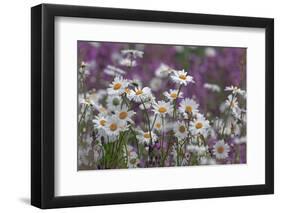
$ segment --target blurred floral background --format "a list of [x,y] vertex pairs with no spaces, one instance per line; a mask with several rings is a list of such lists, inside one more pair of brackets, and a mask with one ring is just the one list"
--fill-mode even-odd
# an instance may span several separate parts
[[78,128],[78,170],[137,168],[179,166],[234,164],[246,163],[246,48],[162,45],[158,44],[136,44],[105,42],[78,41]]

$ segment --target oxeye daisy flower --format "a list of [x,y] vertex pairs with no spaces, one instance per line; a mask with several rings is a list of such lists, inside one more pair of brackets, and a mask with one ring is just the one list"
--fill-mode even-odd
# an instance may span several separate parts
[[187,128],[184,122],[180,122],[178,121],[174,127],[175,136],[179,139],[182,139],[186,138],[188,133]]
[[123,106],[118,109],[117,110],[115,113],[117,117],[121,120],[125,122],[128,122],[133,123],[132,116],[136,114],[134,111],[129,110],[127,106],[123,105],[125,106]]
[[213,84],[205,83],[204,86],[204,88],[213,92],[220,92],[221,90],[221,89],[217,84]]
[[119,62],[120,65],[130,67],[134,67],[138,64],[137,63],[135,59],[140,58],[142,58],[144,53],[142,51],[136,50],[129,49],[125,50],[122,50],[121,53],[123,56],[124,57],[120,59]]
[[105,129],[107,121],[107,117],[102,114],[100,114],[96,116],[95,117],[93,120],[93,121],[95,128],[100,129]]
[[120,95],[124,93],[125,92],[125,88],[127,88],[129,83],[128,80],[122,78],[124,77],[121,76],[117,76],[113,79],[115,80],[109,85],[111,87],[109,88],[108,89],[108,94],[111,95]]
[[178,90],[176,90],[170,89],[168,93],[167,90],[165,93],[164,91],[164,96],[168,98],[169,101],[173,102],[175,100],[179,98],[182,98],[183,93],[181,92],[178,93]]
[[89,70],[90,66],[91,65],[87,63],[83,61],[82,61],[79,68],[79,73],[83,76],[89,75],[90,74]]
[[108,113],[107,109],[102,105],[100,104],[93,104],[93,108],[99,112],[99,113],[104,114],[104,115]]
[[147,98],[151,96],[151,89],[148,87],[140,88],[142,87],[136,87],[132,90],[131,91],[129,96],[128,94],[128,98],[133,100],[134,101],[138,103],[144,102]]
[[247,91],[245,91],[241,89],[236,86],[230,85],[232,86],[227,86],[225,89],[225,91],[230,91],[234,94],[238,94],[244,96],[246,92]]
[[151,140],[152,144],[153,143],[157,140],[157,135],[153,132],[151,130],[151,136],[149,131],[144,131],[140,130],[138,135],[137,136],[138,142],[144,144],[149,144]]
[[207,121],[204,116],[199,114],[197,114],[197,118],[193,120],[190,124],[190,131],[191,131],[193,135],[197,135],[200,134],[204,136],[208,131],[210,127],[208,119]]
[[159,118],[159,120],[155,122],[154,129],[160,132],[163,128],[162,122],[160,120]]
[[160,101],[156,102],[158,103],[153,104],[153,112],[154,110],[155,114],[161,115],[159,116],[165,116],[167,114],[171,114],[173,110],[173,107],[170,102]]
[[130,67],[135,67],[137,64],[135,60],[128,58],[123,58],[119,60],[119,64],[123,66]]
[[112,136],[118,136],[120,132],[126,130],[126,123],[118,118],[118,117],[114,115],[108,118],[106,123],[105,130],[107,134],[107,135]]
[[83,165],[88,165],[89,163],[88,153],[90,149],[89,147],[86,148],[79,146],[78,151],[78,163],[80,166]]
[[205,50],[205,55],[208,57],[215,57],[216,56],[216,52],[215,48],[209,47],[208,46]]
[[230,111],[233,116],[234,117],[240,120],[242,119],[242,116],[244,112],[244,110],[240,109],[238,101],[236,96],[231,94],[232,95],[229,95],[227,99],[221,107],[221,111],[224,112],[229,112],[226,110],[230,109],[232,111]]
[[245,136],[242,137],[238,138],[240,137],[235,137],[234,139],[234,143],[240,145],[241,144],[245,144],[247,141]]
[[[168,120],[164,118],[163,119],[159,116],[157,116],[154,123],[153,130],[157,131],[155,132],[157,133],[161,133],[162,131],[167,132],[171,130],[173,130],[174,126],[174,124],[168,122]],[[154,118],[155,117],[151,118],[151,124],[153,124]]]
[[187,150],[192,153],[195,153],[197,149],[197,145],[191,144],[187,144],[186,147]]
[[104,69],[104,73],[106,73],[108,75],[112,76],[123,75],[127,73],[123,70],[114,66],[109,65]]
[[79,104],[87,105],[90,106],[94,104],[95,104],[95,100],[91,99],[91,96],[90,98],[88,92],[86,95],[82,94],[79,94],[78,100],[79,98]]
[[119,96],[108,96],[107,99],[107,107],[109,111],[114,111],[120,107],[122,102],[122,98]]
[[112,135],[114,134],[110,135],[108,134],[106,128],[100,128],[96,130],[98,131],[96,136],[96,140],[101,142],[106,143],[114,142],[116,139],[117,141],[118,135]]
[[84,98],[85,95],[84,94],[80,94],[79,96],[79,100],[83,103],[93,105],[98,104],[100,100],[102,100],[107,93],[106,94],[106,90],[102,90],[102,89],[97,91],[94,89],[93,89],[87,93],[86,94],[86,98]]
[[124,93],[129,100],[132,100],[133,96],[132,97],[133,91],[133,90],[128,87],[125,88],[125,93]]
[[200,146],[193,144],[188,144],[186,147],[186,148],[189,152],[196,153],[198,155],[204,155],[208,150],[208,146]]
[[215,165],[216,163],[215,159],[206,157],[207,156],[203,156],[201,157],[200,157],[199,161],[200,165]]
[[232,95],[229,95],[226,101],[225,100],[225,104],[226,106],[231,108],[233,110],[237,110],[235,109],[239,108],[238,106],[238,102],[236,97]]
[[[161,118],[162,117],[157,116],[157,118],[155,120],[154,124],[153,129],[159,132],[161,132],[163,129],[163,122]],[[164,119],[164,127],[166,127],[166,122]],[[154,120],[154,118],[151,118],[151,124]]]
[[194,83],[193,77],[186,74],[188,73],[183,70],[179,71],[173,71],[172,75],[171,76],[172,81],[173,81],[178,84],[182,85],[186,85],[185,86],[190,83]]
[[238,124],[236,119],[235,119],[232,117],[228,117],[228,119],[226,119],[226,121],[222,119],[216,119],[214,122],[213,127],[216,131],[224,134],[225,135],[236,135],[234,136],[240,135],[241,131],[240,129],[242,124]]
[[181,112],[185,114],[194,114],[198,113],[198,110],[199,104],[198,104],[192,99],[186,98],[180,102],[180,106],[179,108],[180,112]]
[[125,55],[126,57],[130,57],[128,56],[135,58],[142,58],[144,53],[143,51],[131,49],[124,49],[126,50],[121,50],[121,54]]
[[162,82],[163,83],[161,79],[156,77],[157,78],[153,78],[150,82],[150,87],[152,91],[156,92],[160,90],[162,86]]
[[92,105],[92,104],[89,98],[84,98],[83,95],[80,95],[79,100],[79,104],[88,105],[88,106]]
[[140,161],[137,154],[135,153],[134,153],[129,156],[131,157],[128,157],[128,161],[127,164],[128,168],[137,168],[139,163],[140,163]]
[[163,63],[161,63],[159,67],[155,70],[155,75],[158,77],[163,78],[168,77],[168,75],[172,73],[173,69],[172,69],[167,65]]
[[230,146],[222,140],[219,140],[214,146],[212,152],[213,150],[213,153],[216,157],[218,159],[224,159],[228,157],[228,153],[230,152]]
[[143,110],[146,108],[146,109],[150,109],[153,105],[155,103],[155,99],[156,99],[154,95],[151,93],[145,98],[145,99],[143,104],[140,104],[139,107],[142,111]]
[[133,146],[129,145],[128,145],[126,150],[125,145],[124,148],[124,156],[127,157],[127,164],[128,168],[137,168],[137,167],[140,162],[140,160],[139,160],[137,152],[135,151]]
[[130,85],[133,87],[141,87],[142,89],[142,81],[141,81],[139,76],[138,75],[134,75],[132,80],[130,80]]

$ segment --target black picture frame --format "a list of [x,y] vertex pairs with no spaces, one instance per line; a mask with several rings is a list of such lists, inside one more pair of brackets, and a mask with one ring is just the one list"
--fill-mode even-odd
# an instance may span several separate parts
[[[45,209],[52,208],[114,204],[147,202],[221,197],[269,194],[274,193],[274,20],[269,18],[263,18],[217,15],[139,10],[78,6],[57,5],[49,4],[42,4],[31,8],[31,102],[31,204],[37,207]],[[257,185],[236,186],[208,188],[170,190],[104,194],[63,196],[57,197],[54,194],[55,185],[54,156],[55,142],[54,138],[55,128],[55,87],[54,83],[55,73],[54,62],[55,58],[54,29],[55,17],[68,17],[93,18],[119,20],[125,20],[170,23],[195,24],[204,25],[231,26],[255,28],[264,28],[266,33],[265,64],[266,103],[265,168],[265,184]]]

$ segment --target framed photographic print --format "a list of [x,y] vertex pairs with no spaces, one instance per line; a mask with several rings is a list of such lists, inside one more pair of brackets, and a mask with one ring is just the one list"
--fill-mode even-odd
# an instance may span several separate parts
[[41,208],[51,208],[145,202],[267,194],[273,194],[274,188],[274,20],[269,18],[261,18],[122,9],[42,4],[31,8],[32,89],[31,192],[31,204]]

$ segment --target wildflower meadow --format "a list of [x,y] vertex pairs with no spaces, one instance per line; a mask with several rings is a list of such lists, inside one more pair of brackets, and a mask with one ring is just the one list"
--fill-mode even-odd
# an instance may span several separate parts
[[246,96],[246,49],[237,47],[221,47],[187,46],[155,44],[142,44],[107,42],[77,41],[78,52],[77,60],[78,78],[78,130],[77,134],[78,156],[78,170],[88,170],[161,167],[211,165],[232,164],[246,164],[246,129],[247,123]]

